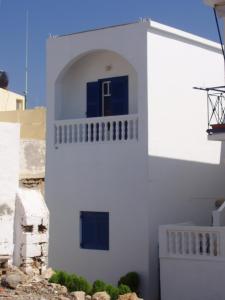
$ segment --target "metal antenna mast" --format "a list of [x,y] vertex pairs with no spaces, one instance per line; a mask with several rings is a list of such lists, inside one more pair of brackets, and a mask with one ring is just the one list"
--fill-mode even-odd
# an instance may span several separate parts
[[27,105],[28,89],[28,50],[29,34],[29,18],[28,9],[26,12],[26,45],[25,62],[25,93],[24,91],[25,95],[25,108]]

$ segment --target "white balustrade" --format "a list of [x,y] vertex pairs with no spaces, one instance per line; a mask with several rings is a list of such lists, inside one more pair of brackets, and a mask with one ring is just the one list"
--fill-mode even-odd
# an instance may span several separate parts
[[80,144],[110,142],[120,142],[133,141],[138,140],[138,115],[123,115],[121,116],[113,116],[105,117],[91,118],[68,120],[61,120],[55,122],[55,144],[56,146],[64,144]]
[[207,227],[184,225],[167,225],[163,226],[160,226],[159,236],[160,250],[160,257],[189,257],[191,258],[196,257],[212,257],[210,258],[219,257],[225,257],[225,227]]

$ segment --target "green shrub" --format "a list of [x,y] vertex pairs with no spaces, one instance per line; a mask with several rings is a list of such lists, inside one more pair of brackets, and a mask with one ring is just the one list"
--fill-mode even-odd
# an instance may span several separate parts
[[106,291],[110,296],[111,298],[111,300],[117,300],[119,295],[119,288],[115,287],[111,285],[107,285],[106,288],[105,292]]
[[58,276],[56,271],[51,277],[49,280],[50,283],[58,283]]
[[87,294],[90,294],[92,290],[92,287],[85,278],[81,277],[76,277],[75,281],[76,291],[83,291]]
[[56,272],[49,280],[50,283],[55,283],[63,285],[67,287],[67,288],[70,292],[75,291],[83,291],[87,294],[90,294],[92,290],[92,287],[85,278],[81,277],[79,277],[75,274],[69,274],[65,272],[61,271],[56,271]]
[[107,284],[100,280],[96,280],[93,284],[92,293],[93,294],[97,292],[107,291],[106,290],[106,288]]
[[60,284],[62,285],[66,285],[66,281],[68,280],[69,274],[65,273],[67,272],[61,271],[56,271],[52,276],[49,281],[49,282],[54,283]]
[[76,274],[71,274],[70,277],[69,275],[66,283],[66,286],[69,292],[77,291],[76,290],[77,277]]
[[122,284],[121,285],[120,284],[118,288],[119,290],[119,295],[123,295],[129,293],[131,293],[131,288],[130,290],[129,286]]
[[119,281],[118,282],[118,286],[120,286],[122,284],[127,285],[130,289],[132,292],[139,293],[139,288],[140,280],[139,275],[135,272],[130,272],[125,275],[126,276],[121,277]]

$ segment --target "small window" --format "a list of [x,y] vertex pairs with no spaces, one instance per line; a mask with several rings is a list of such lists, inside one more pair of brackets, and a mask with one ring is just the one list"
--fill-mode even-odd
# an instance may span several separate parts
[[19,99],[17,99],[16,102],[16,110],[23,110],[23,100]]
[[109,213],[107,212],[86,212],[82,211],[80,214],[81,222],[81,242],[80,244],[81,248],[86,249],[107,250],[109,250]]

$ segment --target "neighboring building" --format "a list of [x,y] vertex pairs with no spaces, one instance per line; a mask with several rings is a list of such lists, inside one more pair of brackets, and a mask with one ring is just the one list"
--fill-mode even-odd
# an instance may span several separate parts
[[0,88],[0,111],[7,111],[20,110],[24,110],[25,108],[25,98],[24,96],[13,92],[6,89]]
[[[216,210],[212,211],[212,226],[196,226],[194,222],[183,224],[161,226],[159,231],[160,251],[161,299],[164,300],[196,300],[200,299],[209,300],[224,300],[225,290],[224,280],[225,276],[225,194],[223,192],[217,202],[221,206]],[[224,164],[225,160],[224,152],[225,130],[225,96],[224,73],[219,82],[212,79],[211,82],[204,82],[205,86],[199,85],[199,82],[195,84],[204,92],[199,91],[199,93],[205,101],[205,108],[207,105],[208,127],[207,131],[209,143],[215,146],[219,146],[221,150],[217,158],[218,162],[221,166],[221,173],[225,170]],[[205,0],[205,2],[214,8],[216,15],[225,18],[225,4],[224,0]],[[224,184],[225,180],[224,173],[219,176],[214,177]],[[220,69],[224,66],[224,60],[221,60],[221,67],[217,67],[217,75],[222,73]],[[218,194],[219,189],[214,192],[211,181],[209,197],[213,193]],[[212,170],[208,169],[204,176],[209,178],[212,174]],[[194,216],[190,219],[184,218],[180,221],[194,221]],[[211,73],[212,68],[206,68],[205,72]],[[200,130],[201,126],[197,125],[195,130]],[[203,152],[208,150],[205,148],[201,148]],[[216,158],[216,153],[211,154]],[[204,93],[207,92],[207,100]],[[206,136],[202,130],[202,136]]]
[[42,107],[36,107],[38,108],[31,109],[12,111],[8,111],[0,112],[0,122],[5,122],[20,123],[21,128],[20,133],[20,182],[21,186],[30,187],[34,188],[35,187],[41,190],[44,195],[45,171],[45,146],[46,124],[46,109]]
[[62,269],[82,275],[91,280],[101,279],[115,284],[120,277],[130,271],[137,271],[141,276],[142,285],[141,289],[144,299],[158,300],[159,287],[158,244],[158,228],[160,224],[168,224],[190,220],[200,225],[211,225],[211,213],[218,198],[224,197],[225,193],[224,177],[225,169],[221,165],[225,153],[219,142],[210,142],[203,133],[205,129],[206,108],[201,92],[194,90],[194,86],[218,85],[223,79],[223,62],[220,46],[213,42],[155,22],[145,21],[51,38],[47,46],[47,129],[46,200],[51,213],[50,244],[50,265],[54,268]]
[[47,207],[40,191],[23,188],[19,188],[20,137],[19,124],[5,123],[0,123],[0,161],[1,165],[0,174],[0,259],[0,266],[7,264],[13,264],[21,268],[26,272],[30,272],[39,274],[46,270],[48,262],[48,231],[49,215]]

